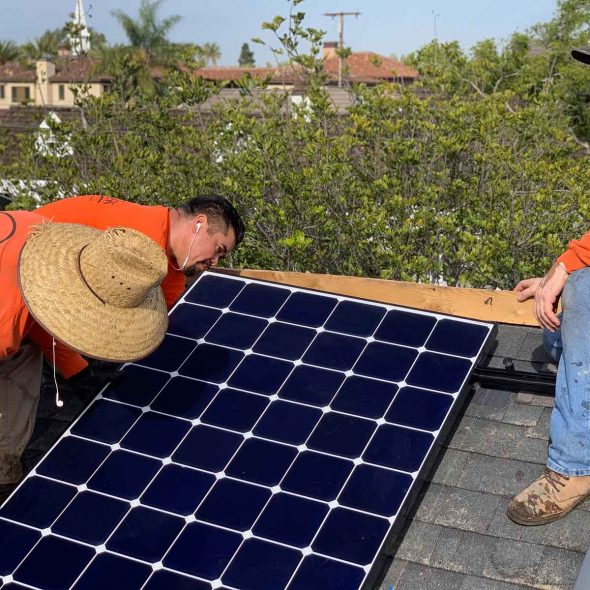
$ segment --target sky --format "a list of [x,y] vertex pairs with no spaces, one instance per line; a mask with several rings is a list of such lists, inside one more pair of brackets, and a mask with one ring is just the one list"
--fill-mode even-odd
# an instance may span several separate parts
[[[346,17],[344,29],[345,45],[356,51],[373,51],[382,55],[400,57],[418,49],[433,39],[435,31],[440,41],[458,40],[466,51],[478,41],[488,38],[503,42],[515,31],[523,32],[536,23],[549,20],[555,12],[557,0],[403,0],[305,0],[297,9],[306,13],[306,24],[327,31],[326,40],[337,40],[337,22],[322,14],[326,12],[351,11],[361,12],[360,17]],[[161,18],[175,14],[183,17],[170,34],[171,41],[199,43],[214,42],[220,46],[222,57],[219,65],[235,65],[243,42],[248,42],[255,53],[256,65],[263,66],[274,60],[270,49],[250,43],[254,36],[272,42],[271,33],[261,30],[260,24],[278,15],[287,16],[290,3],[286,0],[163,0],[159,14]],[[0,0],[0,39],[23,43],[41,35],[45,30],[61,27],[74,9],[76,0]],[[140,0],[84,0],[88,25],[105,34],[110,43],[125,43],[124,32],[112,14],[112,10],[121,10],[136,18]]]

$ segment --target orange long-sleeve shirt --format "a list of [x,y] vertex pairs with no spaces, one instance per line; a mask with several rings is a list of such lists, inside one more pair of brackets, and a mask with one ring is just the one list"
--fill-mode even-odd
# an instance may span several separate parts
[[558,261],[564,264],[568,272],[572,272],[587,266],[590,266],[590,231],[582,236],[579,240],[573,240],[569,242],[567,250],[562,255],[558,257]]
[[[145,206],[106,196],[96,195],[85,195],[55,201],[37,209],[37,213],[54,222],[76,223],[90,226],[102,230],[112,227],[123,226],[138,230],[148,236],[162,247],[164,251],[168,252],[169,208],[161,206]],[[186,287],[186,279],[183,273],[173,266],[178,264],[173,257],[169,256],[167,276],[161,284],[169,310],[181,296]]]
[[[32,227],[46,220],[42,217],[29,211],[16,211],[12,212],[0,212],[0,360],[14,354],[19,348],[23,339],[27,337],[41,348],[48,359],[53,362],[53,339],[30,315],[22,297],[18,284],[18,261],[20,252]],[[88,364],[75,352],[56,340],[55,364],[66,378],[81,371]]]

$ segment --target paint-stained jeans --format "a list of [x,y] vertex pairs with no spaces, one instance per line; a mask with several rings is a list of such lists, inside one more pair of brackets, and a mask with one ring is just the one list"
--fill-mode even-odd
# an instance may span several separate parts
[[547,466],[558,473],[571,476],[582,475],[590,475],[590,267],[573,272],[565,285],[562,298],[563,310],[560,329],[553,333],[544,330],[544,345],[553,359],[559,362],[556,382],[555,403],[550,422],[550,439]]

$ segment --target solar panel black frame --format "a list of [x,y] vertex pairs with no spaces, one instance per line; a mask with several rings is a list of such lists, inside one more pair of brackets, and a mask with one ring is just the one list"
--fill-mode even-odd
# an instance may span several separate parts
[[[152,393],[134,400],[125,399],[125,387],[109,387],[100,394],[0,508],[0,538],[10,539],[10,556],[0,557],[0,586],[16,588],[12,573],[31,588],[68,587],[79,589],[108,583],[113,573],[146,590],[176,587],[268,590],[257,567],[249,573],[243,564],[267,566],[270,555],[286,563],[292,561],[293,570],[285,582],[276,571],[272,586],[295,590],[368,590],[380,579],[383,556],[391,552],[404,520],[470,386],[468,378],[492,340],[496,329],[490,324],[300,288],[214,273],[204,273],[171,311],[171,331],[162,347],[152,357],[126,366],[127,380]],[[424,419],[443,418],[433,438],[417,468],[412,472],[387,466],[377,458],[392,447],[374,442],[388,428],[403,443],[421,444],[422,435],[404,441],[403,436],[422,432],[412,421],[412,395],[420,395],[431,410]],[[419,360],[428,379],[441,368],[432,362],[442,355],[449,366],[470,364],[457,383],[433,390],[405,380]],[[412,478],[390,517],[365,491],[377,476],[407,481],[408,472]],[[317,495],[311,488],[299,493],[296,462],[304,458],[308,468],[345,480],[330,493],[345,503]],[[348,551],[369,560],[361,564],[334,554],[334,537],[325,532],[329,525],[342,536],[355,518],[374,548],[352,543]],[[384,377],[405,369],[378,362],[372,369],[368,359],[379,360],[380,350],[391,346],[412,362],[388,401]],[[222,567],[213,562],[196,563],[180,549],[191,542],[235,549]],[[177,372],[181,364],[166,354],[172,344],[185,350],[182,366],[194,355],[209,362],[208,382],[193,380],[202,377],[200,364],[191,369],[192,375]],[[142,527],[157,521],[162,541],[135,543],[125,535],[123,524]],[[303,424],[301,432],[273,431],[273,423],[287,407],[298,409],[297,425]],[[71,554],[75,574],[43,572],[42,564],[65,554]],[[367,409],[358,397],[357,381],[373,382],[378,405]],[[298,368],[324,360],[306,379],[298,378],[290,391],[286,384]],[[396,341],[405,329],[407,337],[424,339],[413,360],[405,344]],[[331,409],[304,391],[315,383],[323,383]],[[199,491],[191,501],[165,492],[187,485]],[[104,518],[92,520],[84,510],[90,499],[104,510]],[[199,287],[220,283],[236,287],[234,296]],[[393,424],[385,419],[396,403],[407,424]],[[280,384],[272,392],[257,373],[265,368]],[[129,483],[113,477],[109,469],[124,473],[133,466],[136,479]],[[261,337],[270,330],[284,332],[280,346]],[[275,510],[289,525],[277,531],[269,515]],[[182,387],[199,385],[197,399],[185,399]],[[175,397],[162,394],[173,380],[183,395]],[[223,350],[225,360],[238,361],[229,374],[218,360]],[[466,329],[462,339],[452,339],[451,323]],[[215,452],[199,453],[203,440],[213,441]],[[331,433],[338,430],[352,434],[336,444]],[[291,512],[307,510],[308,519],[288,519]],[[252,469],[252,458],[267,457],[259,469]],[[310,537],[302,548],[293,531]],[[440,353],[441,341],[459,356]],[[364,310],[366,321],[359,323],[353,311]],[[238,373],[245,359],[252,365],[249,372]],[[296,307],[303,300],[314,301],[314,306]],[[232,511],[228,499],[243,501]],[[372,447],[373,462],[362,460]],[[230,347],[236,337],[242,349]],[[361,376],[350,369],[364,366]],[[312,587],[304,573],[316,578]],[[351,506],[348,497],[356,497],[357,506]],[[192,327],[185,326],[187,310]]]

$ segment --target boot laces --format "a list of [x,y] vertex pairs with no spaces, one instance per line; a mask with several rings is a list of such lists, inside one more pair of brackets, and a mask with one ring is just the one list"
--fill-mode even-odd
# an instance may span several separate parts
[[569,479],[569,477],[558,473],[548,468],[545,467],[544,476],[547,481],[556,492],[560,492],[559,488],[565,487],[566,483]]

